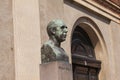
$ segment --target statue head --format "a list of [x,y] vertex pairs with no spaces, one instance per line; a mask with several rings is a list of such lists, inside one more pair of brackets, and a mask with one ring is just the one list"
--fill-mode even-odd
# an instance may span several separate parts
[[50,21],[48,25],[47,26],[47,32],[49,36],[49,38],[54,38],[58,41],[60,42],[65,41],[67,33],[68,32],[67,27],[62,20],[57,19],[55,20]]

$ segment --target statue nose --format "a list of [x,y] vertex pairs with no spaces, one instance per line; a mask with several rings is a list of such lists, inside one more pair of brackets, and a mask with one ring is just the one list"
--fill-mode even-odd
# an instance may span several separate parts
[[64,30],[66,34],[68,31],[67,29]]

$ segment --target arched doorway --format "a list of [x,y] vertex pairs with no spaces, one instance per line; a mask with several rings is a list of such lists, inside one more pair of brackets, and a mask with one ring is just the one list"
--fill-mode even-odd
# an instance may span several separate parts
[[[75,27],[72,34],[71,45],[72,58],[73,72],[73,79],[76,80],[99,80],[98,78],[99,72],[101,68],[101,61],[97,60],[96,57],[94,49],[94,46],[97,44],[91,43],[95,40],[91,40],[90,35],[91,34],[88,34],[90,31],[89,32],[90,28],[89,30],[88,28],[88,32],[85,31],[84,28],[85,27],[86,27],[85,23],[80,23],[78,22],[80,21],[76,22]],[[93,32],[90,33],[92,34]]]

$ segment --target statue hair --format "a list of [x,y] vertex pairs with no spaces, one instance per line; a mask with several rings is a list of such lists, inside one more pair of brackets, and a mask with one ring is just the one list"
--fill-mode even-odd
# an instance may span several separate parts
[[56,26],[57,27],[62,23],[64,25],[63,21],[59,19],[55,19],[57,20],[53,20],[48,23],[47,28],[47,32],[49,37],[53,35],[53,32],[52,34],[53,29],[56,30]]

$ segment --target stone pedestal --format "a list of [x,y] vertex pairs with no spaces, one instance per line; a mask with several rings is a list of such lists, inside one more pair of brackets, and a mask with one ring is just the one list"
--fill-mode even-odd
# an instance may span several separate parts
[[72,73],[72,68],[71,64],[70,64],[66,62],[58,61],[53,61],[55,62],[50,62],[45,64],[41,64],[40,67],[40,80],[73,80]]

